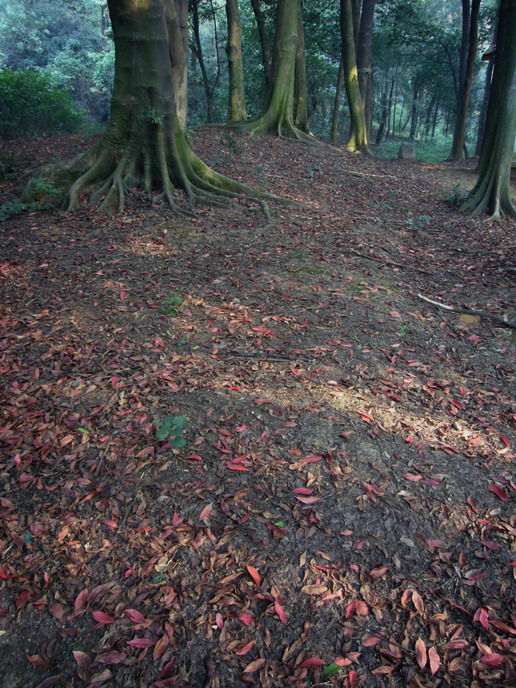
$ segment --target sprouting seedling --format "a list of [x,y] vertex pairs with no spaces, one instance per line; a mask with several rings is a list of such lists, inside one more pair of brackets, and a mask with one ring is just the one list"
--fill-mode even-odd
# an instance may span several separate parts
[[170,445],[175,448],[180,448],[186,445],[186,441],[183,436],[184,431],[185,417],[183,416],[167,416],[160,421],[159,420],[155,421],[156,427],[156,431],[155,435],[157,440],[167,440]]

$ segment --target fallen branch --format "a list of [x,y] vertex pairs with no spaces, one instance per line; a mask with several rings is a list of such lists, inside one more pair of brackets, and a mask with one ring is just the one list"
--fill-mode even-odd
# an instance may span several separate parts
[[341,168],[341,171],[352,176],[363,177],[383,178],[387,178],[398,179],[395,175],[383,174],[379,174],[363,173],[352,170],[348,168]]
[[362,253],[349,249],[345,249],[344,252],[360,257],[361,257],[387,265],[398,267],[404,269],[415,271],[419,273],[429,275],[435,274],[423,269],[400,263],[394,261],[381,258],[377,258],[364,253]]
[[436,301],[424,296],[421,294],[417,294],[418,298],[439,308],[461,314],[472,315],[492,319],[504,326],[512,329],[516,329],[516,321],[507,321],[504,317],[491,313],[470,309],[453,307]]

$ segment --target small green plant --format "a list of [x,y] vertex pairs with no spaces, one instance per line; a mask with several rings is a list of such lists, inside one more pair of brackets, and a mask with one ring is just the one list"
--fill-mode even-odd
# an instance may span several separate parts
[[458,183],[453,188],[448,195],[445,200],[446,204],[452,207],[456,207],[462,205],[466,197],[466,193]]
[[155,108],[151,108],[151,109],[148,113],[148,118],[151,123],[158,126],[162,126],[164,122],[164,115],[159,113]]
[[407,325],[400,325],[399,328],[399,335],[400,337],[404,337],[406,335],[408,327]]
[[164,300],[162,304],[159,309],[159,313],[166,315],[170,317],[176,317],[179,315],[182,305],[183,300],[180,293],[176,291]]
[[420,228],[429,222],[430,222],[434,219],[430,216],[424,215],[419,216],[410,218],[404,222],[414,228]]
[[0,208],[0,222],[3,222],[11,218],[22,214],[27,212],[31,212],[35,210],[39,207],[39,203],[22,203],[16,200],[6,202]]
[[155,421],[156,427],[156,431],[155,435],[157,440],[166,440],[174,448],[180,448],[186,445],[186,441],[183,436],[185,421],[185,416],[167,416],[160,421]]

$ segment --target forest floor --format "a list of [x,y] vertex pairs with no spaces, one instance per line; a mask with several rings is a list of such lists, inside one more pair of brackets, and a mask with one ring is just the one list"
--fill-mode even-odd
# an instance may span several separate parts
[[[271,204],[273,222],[268,226],[256,205],[243,202],[233,209],[199,208],[197,218],[184,218],[133,199],[123,216],[101,217],[84,208],[70,215],[38,210],[0,224],[0,364],[2,395],[0,431],[0,688],[103,688],[366,687],[510,686],[515,683],[515,483],[512,477],[516,421],[514,359],[516,333],[493,319],[441,310],[418,296],[515,319],[515,221],[490,224],[461,214],[452,204],[455,184],[473,185],[472,166],[367,159],[337,149],[200,131],[194,138],[195,148],[214,169],[303,204]],[[87,146],[78,136],[21,142],[11,162],[19,170]],[[16,178],[2,182],[0,203],[14,194]]]

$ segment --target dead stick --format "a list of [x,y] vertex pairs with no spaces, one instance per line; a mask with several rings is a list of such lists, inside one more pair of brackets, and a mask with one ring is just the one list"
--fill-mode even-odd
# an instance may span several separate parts
[[421,294],[417,294],[418,298],[439,308],[449,311],[455,312],[460,314],[473,315],[492,319],[504,326],[512,329],[516,329],[516,322],[507,320],[503,317],[498,315],[471,309],[459,308],[447,305],[436,301],[424,296]]
[[422,274],[431,275],[435,274],[428,271],[408,265],[406,265],[393,261],[381,258],[377,258],[364,253],[357,252],[350,249],[344,249],[344,253],[346,253],[365,258],[374,261],[382,263],[386,265],[390,265],[404,269],[415,271]]

